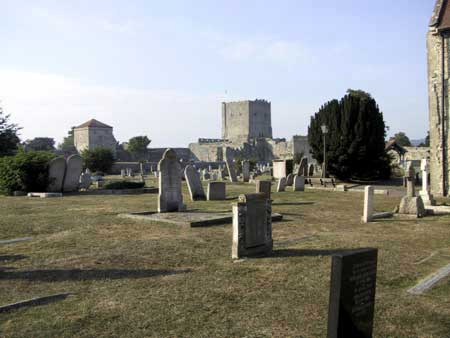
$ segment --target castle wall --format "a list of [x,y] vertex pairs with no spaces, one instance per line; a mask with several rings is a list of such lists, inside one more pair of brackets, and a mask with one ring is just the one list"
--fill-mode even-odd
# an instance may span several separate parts
[[242,101],[238,102],[222,103],[222,138],[232,140],[246,140],[248,137],[248,132],[250,127],[249,114],[249,101]]
[[80,153],[84,150],[89,148],[89,132],[88,128],[75,128],[74,131],[74,145],[78,152]]
[[271,115],[271,103],[264,100],[258,100],[254,101],[249,101],[249,119],[250,121],[248,138],[272,138]]

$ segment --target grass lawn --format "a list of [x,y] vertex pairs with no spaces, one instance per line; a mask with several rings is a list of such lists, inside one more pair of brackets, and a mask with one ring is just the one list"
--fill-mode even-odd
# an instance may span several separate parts
[[[450,216],[414,220],[385,220],[367,224],[360,224],[363,204],[363,194],[311,190],[303,193],[273,193],[273,211],[284,214],[284,220],[273,225],[274,252],[272,257],[250,259],[234,263],[231,259],[231,225],[196,228],[133,221],[117,217],[117,213],[156,210],[157,195],[119,196],[72,196],[59,199],[30,199],[23,197],[0,197],[0,240],[32,236],[34,240],[0,246],[0,305],[61,292],[74,292],[74,296],[55,303],[0,313],[0,337],[308,337],[326,337],[331,254],[334,249],[366,247],[379,247],[379,258],[374,337],[450,337],[450,284],[447,278],[423,296],[411,296],[405,291],[417,282],[450,262]],[[185,186],[184,197],[189,209],[228,211],[233,200],[191,203]],[[391,211],[399,202],[400,198],[375,195],[376,211]],[[228,196],[233,197],[254,191],[254,184],[227,184]],[[433,258],[420,263],[434,252]]]

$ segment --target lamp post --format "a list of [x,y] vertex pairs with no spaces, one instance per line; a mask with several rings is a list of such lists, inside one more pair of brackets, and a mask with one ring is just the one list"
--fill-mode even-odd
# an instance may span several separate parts
[[321,128],[323,135],[323,165],[322,174],[322,178],[326,178],[327,176],[327,171],[326,152],[326,135],[328,132],[329,131],[327,125],[323,124],[321,127]]

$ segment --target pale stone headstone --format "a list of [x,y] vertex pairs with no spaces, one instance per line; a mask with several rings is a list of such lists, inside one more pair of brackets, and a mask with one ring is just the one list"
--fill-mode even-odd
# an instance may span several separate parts
[[80,177],[83,169],[83,161],[80,155],[71,155],[67,160],[67,164],[66,173],[64,181],[63,190],[65,192],[72,192],[78,190]]
[[247,160],[246,160],[242,162],[242,172],[243,182],[249,182],[250,178],[250,162]]
[[225,182],[208,182],[207,198],[209,201],[214,200],[225,200],[226,198],[226,186]]
[[159,187],[158,210],[159,213],[168,212],[175,212],[184,210],[183,198],[181,184],[181,166],[177,158],[176,152],[170,148],[165,151],[163,156],[158,165]]
[[422,159],[421,163],[422,179],[422,189],[419,194],[422,199],[425,206],[432,206],[436,205],[436,202],[430,192],[429,177],[429,163],[428,159]]
[[64,177],[66,170],[66,160],[61,157],[54,159],[50,161],[49,166],[49,181],[50,183],[47,189],[48,192],[61,192],[63,188]]
[[270,254],[273,246],[272,235],[271,201],[266,195],[262,194],[251,194],[239,196],[238,204],[233,205],[233,232],[232,259],[238,259],[242,257],[265,254]]
[[293,184],[294,179],[294,175],[292,174],[288,174],[286,178],[286,186],[292,186]]
[[413,166],[411,165],[409,165],[406,174],[406,178],[407,196],[410,197],[414,197],[416,196],[415,189],[415,171]]
[[423,202],[421,196],[417,197],[405,196],[401,200],[398,213],[400,214],[411,215],[418,217],[418,218],[423,217],[426,215],[426,210]]
[[364,223],[368,223],[372,221],[372,219],[374,211],[374,187],[372,186],[366,186],[364,192],[364,204],[363,217],[363,221]]
[[223,180],[224,178],[224,170],[222,165],[219,165],[217,179],[219,180]]
[[305,191],[305,178],[306,177],[297,175],[294,177],[293,184],[293,190],[294,192],[299,191]]
[[203,200],[207,199],[206,198],[202,184],[198,173],[192,165],[187,165],[184,171],[188,188],[192,201]]
[[92,178],[91,174],[85,173],[83,173],[80,177],[80,188],[83,189],[88,189],[90,186],[92,182]]
[[284,192],[286,187],[286,179],[287,178],[283,177],[279,179],[277,187],[277,192]]
[[264,193],[268,199],[271,199],[271,189],[272,183],[273,182],[269,181],[256,180],[256,193]]
[[238,182],[238,181],[235,169],[235,165],[233,159],[232,151],[231,149],[227,147],[225,150],[225,155],[226,163],[228,171],[229,178],[231,182]]
[[125,169],[121,169],[121,176],[123,179],[126,175],[126,173]]

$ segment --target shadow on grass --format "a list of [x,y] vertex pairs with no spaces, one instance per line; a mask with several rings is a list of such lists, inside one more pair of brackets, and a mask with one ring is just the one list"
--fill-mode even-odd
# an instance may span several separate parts
[[23,255],[0,255],[0,262],[13,262],[21,260],[28,258],[27,256]]
[[316,203],[314,202],[281,202],[277,203],[272,203],[273,206],[290,206],[307,205],[312,205]]
[[192,272],[192,269],[176,270],[152,270],[148,269],[144,270],[108,269],[103,270],[91,269],[71,269],[69,270],[57,269],[51,270],[42,270],[20,271],[0,271],[0,279],[7,280],[23,280],[36,281],[53,282],[72,281],[95,280],[118,279],[130,279],[147,278],[161,276],[167,276]]
[[340,254],[345,253],[351,251],[350,249],[333,249],[335,250],[319,249],[279,249],[273,251],[271,257],[275,258],[280,257],[306,257],[327,256],[331,256],[335,254]]

